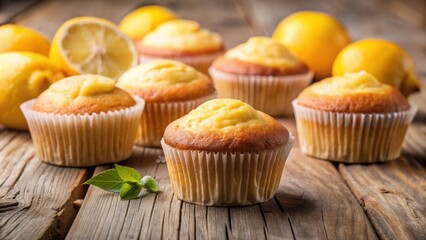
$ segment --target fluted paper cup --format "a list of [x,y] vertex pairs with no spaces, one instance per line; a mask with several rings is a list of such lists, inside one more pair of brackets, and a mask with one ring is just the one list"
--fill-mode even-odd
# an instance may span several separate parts
[[156,147],[161,147],[161,139],[168,124],[177,119],[185,115],[206,101],[212,99],[216,98],[216,93],[210,95],[192,100],[177,102],[155,103],[146,103],[145,110],[140,120],[140,124],[138,128],[136,139],[136,144],[141,146]]
[[30,132],[35,146],[36,153],[41,160],[51,164],[63,166],[74,166],[78,167],[91,166],[122,161],[131,155],[137,129],[145,103],[141,98],[135,97],[136,105],[128,108],[114,111],[81,115],[45,113],[32,110],[35,99],[25,102],[20,106],[28,123]]
[[150,61],[154,59],[163,59],[165,58],[174,60],[179,61],[191,66],[208,76],[209,76],[209,68],[217,57],[223,54],[222,50],[221,52],[208,54],[189,56],[164,57],[152,56],[154,55],[141,54],[140,61],[142,63]]
[[249,75],[242,75],[227,73],[211,67],[209,71],[219,95],[219,98],[233,98],[241,100],[251,105],[256,109],[273,116],[285,116],[293,114],[291,103],[298,95],[301,91],[311,83],[314,74],[310,71],[309,73],[287,76],[271,76]]
[[299,141],[302,152],[313,157],[344,163],[370,163],[390,161],[399,157],[403,141],[408,127],[417,111],[417,107],[412,105],[409,110],[400,112],[388,113],[346,113],[330,112],[313,109],[299,105],[296,99],[293,104],[299,137]]
[[294,137],[291,135],[289,141],[284,145],[272,150],[264,150],[256,152],[216,152],[192,150],[181,150],[170,146],[162,140],[162,144],[168,169],[173,192],[177,198],[186,202],[202,205],[211,206],[233,206],[250,205],[266,201],[272,198],[275,194],[278,188],[286,160],[294,142]]

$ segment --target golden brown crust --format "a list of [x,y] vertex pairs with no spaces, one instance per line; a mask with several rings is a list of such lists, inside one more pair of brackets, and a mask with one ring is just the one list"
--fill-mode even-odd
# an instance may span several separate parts
[[62,94],[51,91],[46,91],[39,96],[33,105],[32,110],[40,112],[59,114],[74,114],[76,115],[90,113],[98,113],[124,109],[135,105],[136,103],[132,96],[128,93],[116,87],[112,92],[93,96],[79,96],[74,99],[67,98]]
[[130,93],[134,95],[138,96],[142,98],[149,103],[172,102],[185,101],[199,98],[204,97],[211,95],[215,93],[215,89],[210,79],[200,73],[202,76],[202,80],[195,80],[191,82],[184,85],[177,85],[171,86],[164,88],[153,87],[131,88],[126,88],[125,90]]
[[214,49],[192,50],[183,50],[163,49],[147,46],[142,45],[144,44],[138,43],[137,42],[138,49],[141,55],[146,55],[150,57],[163,58],[172,58],[185,57],[196,56],[214,54],[218,54],[222,53],[225,49],[223,44],[218,48]]
[[195,132],[188,131],[180,128],[179,123],[179,119],[169,124],[164,133],[164,139],[165,143],[175,148],[186,150],[194,150],[220,152],[254,152],[262,150],[267,150],[274,149],[287,143],[290,135],[287,129],[281,124],[270,116],[262,113],[262,115],[266,118],[267,124],[244,131],[223,133],[219,131],[211,131],[207,132],[203,131]]
[[220,56],[214,61],[213,66],[218,70],[229,73],[244,75],[265,75],[282,76],[304,74],[309,72],[309,68],[303,63],[301,63],[295,67],[281,67],[283,68],[274,67],[253,63],[245,62],[237,59],[233,59],[225,58],[224,56]]
[[298,96],[297,101],[299,105],[319,110],[334,112],[361,113],[381,113],[398,112],[407,110],[411,107],[408,102],[402,94],[397,90],[389,86],[389,90],[384,93],[365,93],[334,95],[323,95],[317,94],[311,91],[304,91]]

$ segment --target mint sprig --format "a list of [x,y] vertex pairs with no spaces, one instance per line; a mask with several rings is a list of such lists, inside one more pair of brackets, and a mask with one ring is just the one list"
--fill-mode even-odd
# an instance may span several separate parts
[[112,192],[119,192],[121,200],[128,200],[133,199],[138,197],[142,189],[143,188],[152,193],[159,191],[159,187],[155,179],[150,176],[144,176],[142,179],[140,173],[136,169],[129,167],[119,165],[115,163],[115,169],[111,169],[101,172],[95,176],[83,183],[93,185],[107,191]]

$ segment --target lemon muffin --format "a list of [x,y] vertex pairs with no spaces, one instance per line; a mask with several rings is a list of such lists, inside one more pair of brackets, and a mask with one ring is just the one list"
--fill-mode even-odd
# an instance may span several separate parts
[[233,99],[214,99],[204,103],[188,114],[167,126],[162,143],[169,172],[173,193],[180,199],[187,202],[203,205],[215,206],[248,205],[266,201],[273,197],[276,193],[287,157],[294,142],[294,138],[283,125],[265,113],[256,110],[249,105],[241,101]]
[[180,19],[168,21],[160,25],[152,32],[146,35],[138,44],[141,55],[141,62],[145,62],[157,58],[164,58],[177,60],[192,66],[207,75],[208,75],[208,69],[215,58],[223,53],[224,47],[223,41],[219,34],[210,31],[201,27],[197,22]]
[[210,69],[210,74],[218,91],[220,97],[239,99],[250,104],[255,108],[274,116],[283,115],[292,115],[291,101],[312,81],[313,74],[306,65],[295,57],[280,43],[270,38],[264,37],[252,37],[248,41],[229,50],[225,54],[214,61],[213,65]]
[[120,161],[126,159],[131,155],[137,128],[144,105],[144,101],[138,97],[133,97],[125,91],[115,87],[115,80],[97,75],[82,75],[65,78],[53,84],[36,99],[28,101],[20,106],[27,120],[36,151],[41,160],[52,164],[66,166],[90,166]]
[[136,144],[143,146],[161,147],[160,141],[167,125],[171,122],[188,113],[202,103],[217,96],[211,80],[205,75],[188,65],[174,60],[158,59],[147,62],[129,70],[118,81],[117,86],[129,92],[142,98],[146,101],[145,113],[142,115],[137,135]]
[[416,112],[416,107],[410,105],[398,90],[380,82],[372,75],[364,71],[357,73],[348,73],[342,76],[328,78],[314,84],[304,90],[293,103],[299,136],[300,145],[303,152],[314,157],[340,162],[351,163],[367,163],[388,161],[399,157],[402,144],[406,131]]

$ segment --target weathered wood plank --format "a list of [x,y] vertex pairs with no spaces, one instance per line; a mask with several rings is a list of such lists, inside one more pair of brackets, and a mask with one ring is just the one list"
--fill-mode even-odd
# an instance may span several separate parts
[[411,124],[407,130],[407,134],[404,140],[403,145],[402,154],[416,157],[417,160],[426,160],[426,120],[424,119]]
[[415,104],[418,108],[418,115],[421,115],[425,120],[426,118],[426,81],[423,81],[422,91],[418,93],[413,94],[408,98],[410,103]]
[[92,16],[104,18],[117,23],[129,12],[137,6],[141,4],[142,0],[123,0],[119,1],[109,0],[93,0],[89,1],[81,0],[74,0],[72,1],[62,0],[56,1],[43,1],[30,9],[23,12],[12,19],[12,21],[32,28],[39,31],[47,36],[47,37],[52,38],[56,31],[63,22],[73,17],[82,16]]
[[[156,163],[159,154],[162,153],[160,149],[149,149],[135,148],[133,156],[122,164],[134,167],[144,175],[150,175],[156,178],[160,186],[161,192],[157,194],[145,194],[138,199],[129,201],[120,201],[118,194],[108,193],[94,187],[90,187],[79,213],[67,236],[68,239],[93,239],[97,238],[104,239],[108,238],[113,239],[132,239],[139,238],[144,239],[177,238],[178,233],[180,226],[181,202],[174,198],[171,192],[166,165]],[[107,167],[97,167],[96,172],[107,169]]]
[[0,172],[0,201],[4,203],[8,203],[8,207],[0,208],[0,239],[41,239],[63,238],[68,230],[77,212],[73,205],[73,201],[84,196],[84,188],[80,185],[89,176],[89,171],[84,169],[74,169],[60,168],[43,163],[35,156],[33,146],[29,134],[4,130],[0,130],[0,164],[2,168]]
[[0,3],[0,25],[8,23],[13,17],[37,4],[41,0],[31,0],[11,1],[5,1],[1,0]]
[[[316,159],[307,156],[302,153],[297,143],[296,143],[289,157],[280,186],[279,191],[276,196],[281,207],[286,213],[289,219],[293,233],[296,239],[303,238],[343,239],[348,236],[359,239],[376,239],[375,233],[360,206],[356,204],[356,200],[342,179],[334,166],[329,162]],[[281,121],[291,132],[297,135],[297,130],[293,119],[286,119]]]
[[380,238],[385,239],[426,239],[426,167],[413,159],[402,157],[402,158],[391,162],[378,165],[357,165],[347,166],[343,164],[339,165],[339,170],[348,185],[366,212],[368,217],[375,228]]

